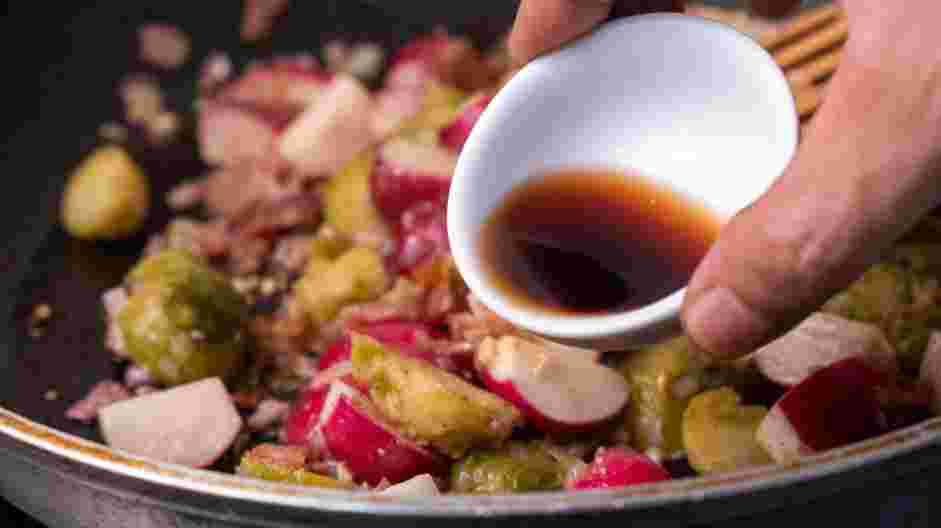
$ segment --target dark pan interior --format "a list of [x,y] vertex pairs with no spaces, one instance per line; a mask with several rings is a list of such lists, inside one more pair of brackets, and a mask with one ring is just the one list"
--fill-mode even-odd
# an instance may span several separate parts
[[[96,381],[117,375],[120,369],[103,346],[103,316],[98,296],[119,281],[143,246],[147,235],[166,223],[169,215],[160,195],[176,182],[203,172],[192,139],[192,122],[187,122],[187,137],[168,148],[145,148],[140,140],[129,145],[150,176],[156,194],[145,234],[119,243],[90,244],[69,238],[56,223],[59,194],[67,171],[98,143],[95,132],[102,122],[119,119],[122,111],[114,90],[123,74],[139,71],[157,73],[136,61],[135,29],[143,22],[161,20],[180,25],[193,39],[193,60],[181,70],[159,74],[171,108],[181,111],[192,107],[198,63],[213,49],[229,52],[236,65],[277,52],[316,51],[320,44],[335,36],[375,41],[392,48],[437,23],[450,21],[449,28],[472,35],[485,44],[506,27],[515,8],[512,2],[494,2],[494,7],[444,10],[422,2],[404,2],[392,9],[354,0],[294,2],[289,16],[280,21],[273,39],[256,46],[240,45],[238,34],[240,11],[238,2],[95,2],[93,7],[74,7],[68,2],[56,5],[7,5],[4,20],[12,69],[4,78],[23,80],[9,110],[3,120],[7,130],[3,172],[10,183],[0,202],[3,248],[0,252],[0,288],[5,300],[0,338],[0,404],[44,424],[94,440],[96,429],[64,418],[64,411]],[[39,339],[30,338],[28,320],[34,305],[49,303],[54,313],[47,333]],[[25,46],[23,31],[28,29],[29,42],[44,42],[44,47]],[[59,397],[49,401],[43,396],[52,389]]]

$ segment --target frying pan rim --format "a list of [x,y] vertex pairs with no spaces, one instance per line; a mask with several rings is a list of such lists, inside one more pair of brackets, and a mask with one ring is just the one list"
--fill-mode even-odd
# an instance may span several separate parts
[[276,506],[328,512],[388,516],[451,517],[485,517],[590,513],[673,507],[729,498],[739,494],[774,490],[848,472],[861,467],[886,462],[931,446],[941,446],[941,416],[863,442],[807,457],[790,464],[764,466],[726,474],[682,479],[618,489],[571,492],[550,492],[495,496],[444,495],[412,501],[370,493],[328,490],[268,482],[235,475],[159,462],[130,454],[45,426],[0,406],[0,433],[22,443],[69,461],[146,482],[204,495]]

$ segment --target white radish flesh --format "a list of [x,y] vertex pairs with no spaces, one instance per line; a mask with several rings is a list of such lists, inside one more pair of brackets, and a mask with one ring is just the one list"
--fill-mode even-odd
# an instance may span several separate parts
[[242,420],[220,378],[210,378],[162,391],[153,393],[112,404],[100,410],[99,421],[102,433],[108,445],[139,455],[166,462],[195,467],[206,467],[222,456],[235,439],[242,427]]

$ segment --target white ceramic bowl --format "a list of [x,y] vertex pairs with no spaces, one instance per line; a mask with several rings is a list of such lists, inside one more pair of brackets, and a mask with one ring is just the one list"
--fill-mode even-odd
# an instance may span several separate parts
[[613,21],[573,44],[529,63],[497,94],[478,122],[463,149],[451,187],[447,220],[452,251],[459,270],[474,294],[498,315],[521,327],[562,342],[602,349],[621,349],[661,339],[679,330],[678,317],[685,289],[639,309],[619,314],[583,316],[551,314],[516,303],[494,288],[480,266],[478,241],[481,225],[508,192],[526,180],[554,169],[575,166],[633,169],[708,206],[723,222],[758,197],[783,172],[798,144],[798,118],[786,78],[770,56],[750,38],[723,24],[679,14],[651,14]]

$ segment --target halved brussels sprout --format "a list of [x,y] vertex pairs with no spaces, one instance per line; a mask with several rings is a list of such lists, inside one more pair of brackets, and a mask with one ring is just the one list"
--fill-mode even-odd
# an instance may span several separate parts
[[334,175],[330,179],[323,187],[325,222],[342,234],[348,237],[364,233],[374,233],[379,240],[387,228],[373,202],[369,187],[370,175],[374,162],[375,152],[370,149],[360,154]]
[[890,343],[895,347],[900,365],[904,371],[913,374],[917,372],[931,332],[941,328],[941,289],[938,277],[925,272],[933,261],[934,255],[926,251],[932,246],[923,246],[920,250],[912,245],[899,249],[896,254],[897,262],[884,262],[872,267],[847,289],[833,297],[825,304],[823,311],[858,321],[874,324],[882,329]]
[[231,379],[243,365],[248,344],[244,326],[248,313],[248,306],[223,275],[209,268],[203,261],[184,251],[168,250],[142,260],[128,275],[127,280],[131,293],[125,306],[116,316],[129,355],[139,364],[147,369],[161,382],[167,385],[177,385],[215,376]]
[[771,463],[771,459],[758,442],[756,438],[756,431],[769,410],[765,407],[756,405],[743,405],[740,396],[732,389],[726,387],[705,392],[694,397],[685,411],[682,424],[684,445],[690,465],[700,473],[714,473],[738,470],[749,466]]
[[631,398],[626,415],[627,424],[634,447],[642,451],[655,449],[665,458],[681,453],[683,448],[681,424],[683,414],[692,396],[705,388],[708,376],[706,371],[690,351],[686,337],[678,337],[659,344],[630,352],[620,366],[631,387]]
[[150,192],[148,180],[142,170],[121,146],[103,146],[91,153],[75,170],[66,183],[61,204],[61,215],[63,226],[72,236],[83,239],[118,239],[134,234],[144,224],[150,205]]
[[561,463],[538,443],[513,442],[500,449],[478,450],[471,451],[467,456],[452,466],[451,481],[452,492],[471,494],[500,494],[558,490],[562,488],[568,468],[565,464]]
[[461,456],[471,447],[497,447],[508,438],[514,427],[523,421],[520,412],[508,402],[424,361],[408,357],[365,336],[353,335],[352,352],[353,374],[358,381],[368,384],[371,398],[384,414],[395,422],[411,437],[431,445],[456,458]]
[[238,474],[263,480],[327,488],[348,489],[355,486],[350,482],[345,482],[309,471],[304,468],[305,448],[294,446],[286,446],[267,444],[262,444],[257,446],[243,455],[237,469]]
[[314,248],[303,275],[294,286],[297,298],[314,323],[320,325],[334,318],[342,307],[347,304],[369,301],[377,298],[389,288],[390,280],[385,270],[381,254],[377,250],[363,247],[355,247],[347,249],[341,241],[317,238],[314,242]]

